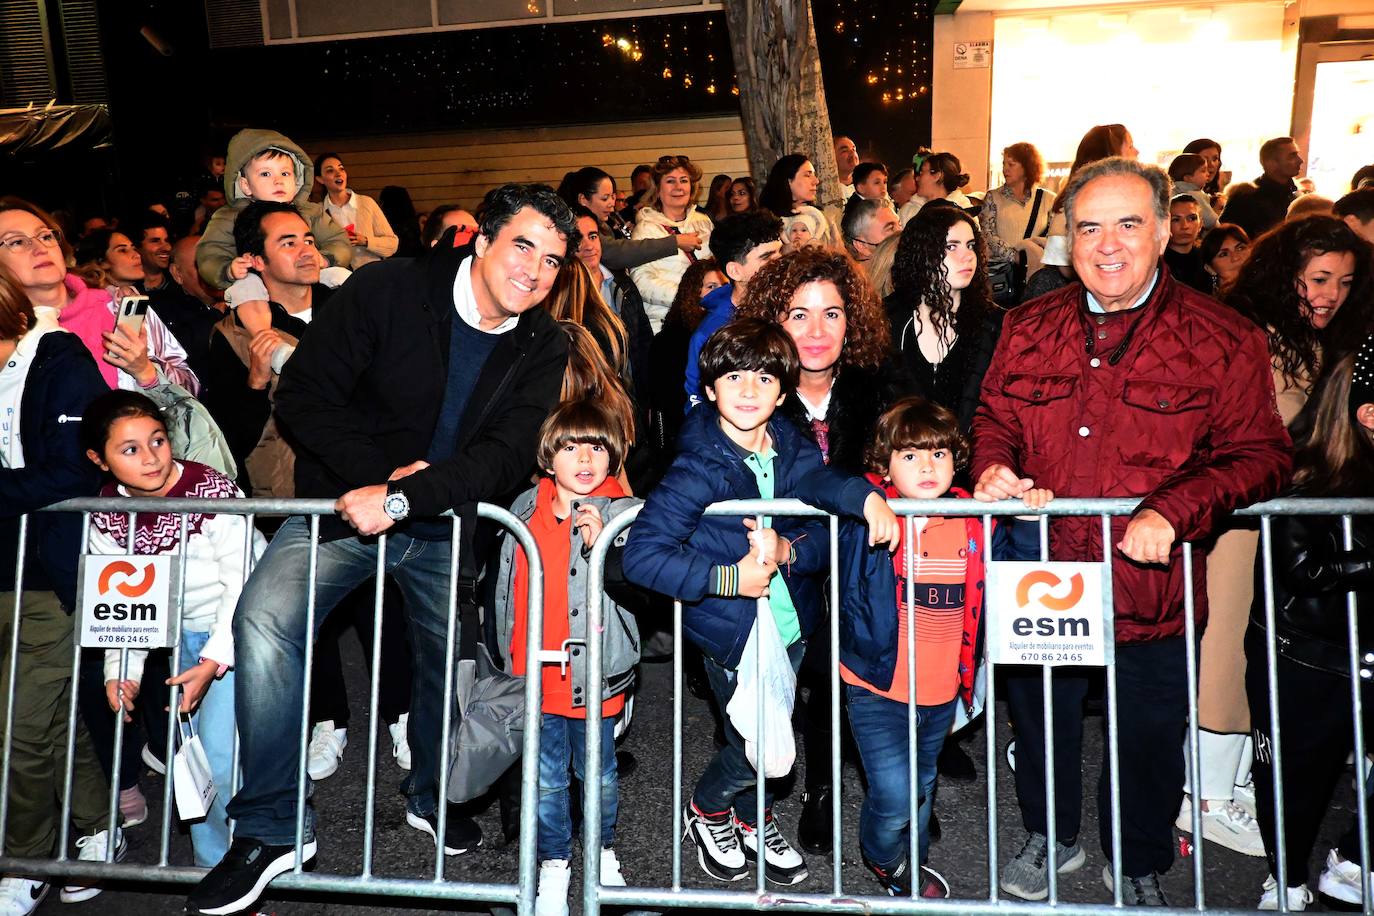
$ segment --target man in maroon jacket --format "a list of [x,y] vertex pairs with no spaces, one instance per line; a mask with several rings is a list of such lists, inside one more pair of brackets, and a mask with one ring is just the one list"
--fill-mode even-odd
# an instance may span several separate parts
[[[1183,612],[1185,589],[1191,587],[1200,624],[1206,613],[1205,557],[1195,550],[1192,583],[1184,582],[1180,545],[1205,538],[1228,511],[1278,494],[1290,469],[1290,442],[1276,409],[1266,338],[1252,323],[1173,279],[1160,259],[1168,241],[1169,179],[1159,168],[1112,157],[1080,170],[1064,192],[1074,265],[1080,281],[1010,312],[987,375],[973,428],[975,497],[986,501],[1017,497],[1032,486],[1050,488],[1060,497],[1127,497],[1141,500],[1133,516],[1111,523],[1121,797],[1123,898],[1126,903],[1164,904],[1157,877],[1173,863],[1172,822],[1179,809],[1184,775],[1182,740],[1188,711]],[[1005,867],[999,883],[1007,892],[1033,900],[1047,896],[1048,864],[1041,674],[1009,677],[1009,702],[1017,736],[1017,791],[1029,839]],[[1076,870],[1085,858],[1080,844],[1082,703],[1088,684],[1087,672],[1069,670],[1054,678],[1057,869]],[[1051,557],[1056,560],[1099,561],[1105,556],[1098,518],[1064,518],[1051,524]],[[1113,858],[1105,751],[1098,806],[1102,849]]]

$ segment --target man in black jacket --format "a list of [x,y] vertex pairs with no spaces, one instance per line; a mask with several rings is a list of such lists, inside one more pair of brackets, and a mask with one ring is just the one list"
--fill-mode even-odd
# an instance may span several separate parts
[[[576,240],[575,223],[566,205],[546,186],[506,185],[487,194],[479,234],[471,248],[456,249],[440,244],[422,259],[393,259],[366,266],[343,285],[285,367],[276,394],[276,414],[295,442],[297,496],[336,498],[341,519],[320,518],[314,593],[317,626],[335,603],[377,568],[378,534],[387,533],[384,566],[403,592],[417,658],[409,730],[413,767],[404,784],[408,825],[437,835],[439,749],[448,609],[452,522],[437,516],[453,508],[463,520],[459,564],[470,569],[470,530],[476,501],[497,499],[525,480],[534,468],[538,428],[558,398],[567,358],[565,338],[551,317],[539,307]],[[236,701],[244,780],[228,809],[236,822],[235,840],[225,857],[189,896],[188,913],[237,913],[253,903],[272,879],[293,867],[304,660],[311,636],[306,627],[312,538],[309,518],[292,517],[283,525],[246,585],[234,619],[237,668]],[[450,818],[443,851],[451,856],[481,845],[480,831],[469,818]],[[307,810],[303,861],[316,852],[313,811]]]
[[1222,218],[1243,227],[1252,242],[1266,231],[1284,220],[1288,207],[1298,192],[1293,179],[1301,173],[1304,162],[1298,147],[1291,137],[1281,137],[1268,140],[1261,146],[1259,156],[1264,173],[1253,182],[1236,188],[1230,193]]

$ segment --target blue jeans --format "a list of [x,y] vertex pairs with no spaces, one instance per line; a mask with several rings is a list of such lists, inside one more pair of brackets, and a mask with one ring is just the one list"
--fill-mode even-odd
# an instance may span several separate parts
[[[861,687],[845,684],[850,724],[869,786],[860,814],[860,843],[864,856],[882,868],[894,867],[909,854],[910,818],[909,792],[908,705],[875,694]],[[937,776],[936,762],[955,715],[957,698],[938,706],[916,707],[919,802],[917,816],[919,863],[927,863],[929,848],[929,825]]]
[[[202,867],[214,867],[222,858],[230,846],[231,832],[226,809],[232,787],[232,769],[235,739],[235,672],[231,669],[219,680],[212,682],[192,719],[206,754],[217,790],[216,796],[206,817],[190,824],[190,829],[195,865]],[[197,664],[202,651],[210,636],[209,632],[196,632],[183,629],[179,653],[180,670],[184,671]]]
[[[721,714],[725,717],[724,728],[727,744],[711,759],[697,784],[691,800],[698,810],[709,815],[734,809],[735,816],[746,825],[753,826],[756,819],[758,773],[748,761],[744,748],[744,740],[724,713],[736,687],[737,671],[723,667],[705,655],[703,659],[709,683]],[[805,651],[805,640],[799,640],[788,647],[788,655],[794,672],[799,668]],[[765,782],[765,810],[771,810],[773,795]]]
[[[569,718],[545,712],[542,716],[540,738],[537,855],[540,862],[556,859],[571,859],[572,833],[569,784],[569,758],[578,779],[585,782],[586,720]],[[602,737],[601,802],[602,848],[610,848],[613,844],[618,812],[618,784],[614,737],[615,717],[608,717],[601,720]]]
[[[300,759],[305,656],[316,633],[307,633],[308,560],[311,543],[308,519],[292,516],[279,530],[246,583],[235,613],[233,627],[236,649],[236,696],[243,784],[227,809],[236,822],[236,834],[272,845],[287,845],[295,842],[296,790]],[[437,780],[443,707],[444,662],[448,621],[450,542],[420,540],[404,533],[388,536],[384,568],[401,588],[409,624],[413,656],[412,705],[407,727],[413,767],[402,785],[409,811],[425,817],[438,809]],[[315,632],[335,605],[360,583],[376,573],[377,543],[353,537],[318,544]],[[314,811],[306,809],[306,839],[314,839]]]

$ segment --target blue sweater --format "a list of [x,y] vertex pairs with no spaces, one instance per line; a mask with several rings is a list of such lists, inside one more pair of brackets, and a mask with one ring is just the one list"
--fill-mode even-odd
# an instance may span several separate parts
[[[688,413],[679,442],[680,453],[658,487],[651,493],[629,536],[622,559],[627,580],[684,602],[684,632],[706,655],[727,668],[736,668],[756,615],[756,599],[711,594],[713,566],[734,564],[749,552],[748,531],[738,517],[704,516],[706,506],[721,500],[759,498],[758,483],[720,427],[714,405],[706,404]],[[794,498],[805,491],[817,507],[833,513],[861,516],[865,499],[877,489],[861,478],[851,477],[824,465],[819,450],[784,418],[774,417],[767,426],[775,448],[776,498]],[[793,543],[797,560],[781,569],[796,608],[803,637],[814,631],[824,618],[825,607],[820,582],[829,562],[829,529],[823,519],[773,517],[773,529]]]

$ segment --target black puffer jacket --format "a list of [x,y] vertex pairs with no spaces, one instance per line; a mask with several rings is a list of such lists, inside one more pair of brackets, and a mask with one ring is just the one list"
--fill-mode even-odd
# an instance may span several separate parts
[[[876,371],[845,367],[835,378],[826,417],[828,436],[827,463],[843,472],[860,475],[867,471],[864,454],[880,415],[902,397],[917,393],[913,382],[899,364],[892,362]],[[794,395],[785,400],[779,412],[793,421],[806,437],[815,442],[816,437],[800,398]]]
[[[1347,592],[1356,591],[1360,617],[1361,659],[1374,650],[1374,517],[1354,516],[1352,550],[1345,550],[1340,517],[1298,516],[1275,516],[1272,523],[1273,589],[1278,653],[1293,661],[1340,675],[1349,675],[1349,642],[1347,636]],[[1255,597],[1251,613],[1252,627],[1265,629],[1265,588],[1263,563],[1257,563]],[[1363,661],[1362,668],[1374,667]]]

